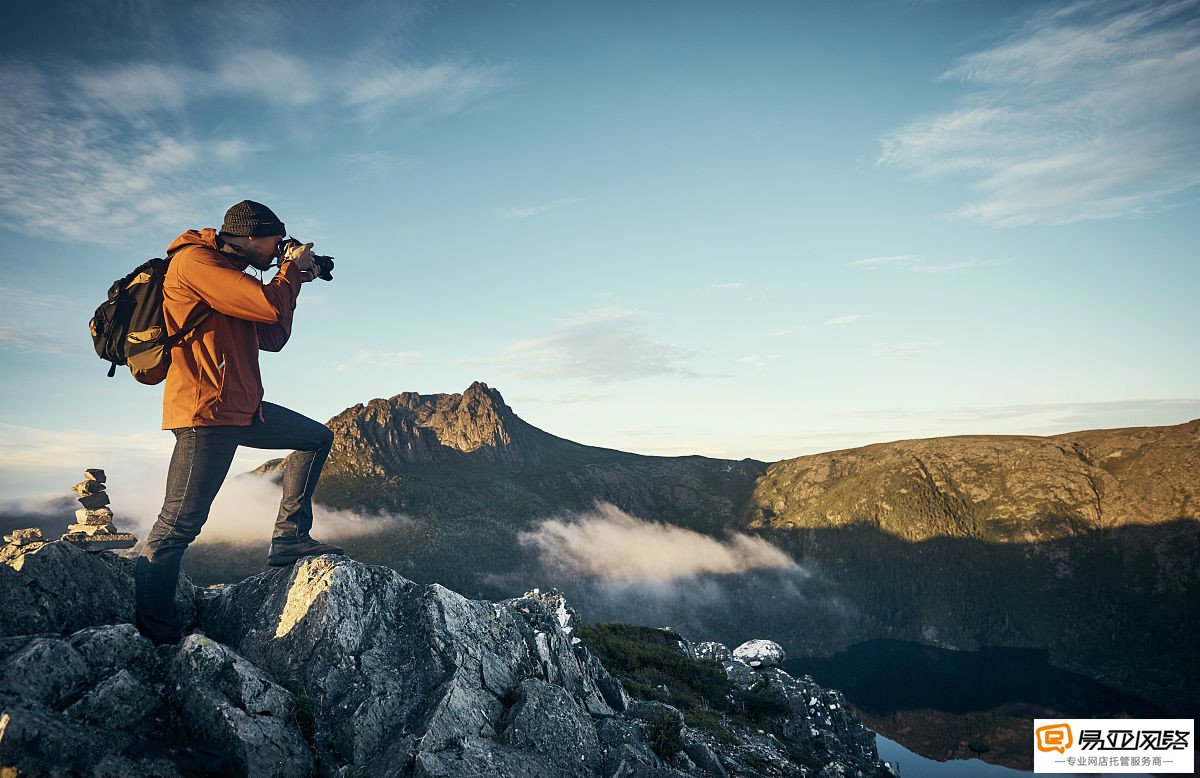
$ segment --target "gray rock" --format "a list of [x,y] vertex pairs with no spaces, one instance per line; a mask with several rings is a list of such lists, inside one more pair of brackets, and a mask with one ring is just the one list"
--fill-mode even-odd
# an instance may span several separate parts
[[23,648],[8,656],[0,666],[0,692],[14,695],[26,702],[33,702],[52,707],[84,686],[89,677],[88,667],[82,656],[65,641],[57,638],[35,638],[27,643]]
[[670,720],[682,725],[683,721],[683,715],[677,708],[661,702],[639,700],[631,702],[626,712],[628,717],[648,722],[655,722],[663,720]]
[[718,778],[727,778],[728,774],[714,750],[701,738],[691,731],[685,728],[682,733],[683,750],[698,769],[709,775]]
[[105,678],[64,711],[70,718],[94,725],[131,732],[135,732],[139,724],[158,710],[161,704],[161,694],[136,677],[125,668]]
[[194,738],[219,744],[227,755],[235,774],[250,776],[309,776],[313,769],[313,755],[295,724],[288,719],[293,707],[293,696],[269,678],[263,672],[228,648],[204,636],[192,634],[182,642],[169,670],[174,686],[171,696],[185,727]]
[[108,495],[104,490],[98,492],[84,495],[78,498],[78,502],[82,505],[84,509],[94,510],[110,504],[110,499]]
[[[501,731],[504,702],[527,677],[560,687],[571,702],[599,715],[614,715],[552,612],[539,600],[521,598],[507,603],[474,602],[438,585],[418,586],[389,568],[364,565],[341,556],[320,556],[304,559],[291,568],[265,573],[238,584],[205,592],[200,603],[203,629],[314,701],[314,747],[333,761],[381,771],[413,760],[418,753],[440,754],[466,739]],[[466,756],[448,756],[424,763],[429,771],[437,763]]]
[[[131,611],[133,563],[110,555],[89,555],[63,542],[0,547],[0,594],[6,597],[0,624],[29,626],[39,634],[0,634],[0,764],[19,764],[22,774],[116,776],[191,774],[361,776],[511,776],[515,778],[674,778],[685,775],[798,777],[812,774],[790,760],[784,741],[717,713],[710,729],[688,728],[680,710],[660,702],[630,700],[625,689],[575,637],[574,614],[559,592],[535,593],[498,603],[469,600],[439,585],[417,586],[389,568],[367,566],[341,556],[319,556],[227,586],[198,591],[200,621],[208,636],[193,633],[181,645],[155,648],[128,623],[108,623]],[[872,734],[847,710],[840,694],[773,667],[756,670],[730,655],[722,666],[735,687],[743,691],[764,683],[786,700],[790,715],[777,716],[772,726],[793,745],[820,754],[828,774],[873,774],[879,767]],[[692,644],[679,638],[679,651],[702,659],[726,657],[719,644]]]
[[778,668],[770,668],[762,674],[786,701],[793,714],[782,722],[783,734],[796,743],[806,746],[817,744],[833,754],[832,761],[844,766],[852,776],[858,768],[869,774],[880,765],[874,733],[863,725],[849,708],[840,691],[821,687],[808,675],[798,679]]
[[[421,752],[416,757],[412,778],[560,778],[571,773],[564,773],[558,766],[532,754],[506,747],[493,741],[477,737],[467,737],[436,752]],[[401,771],[376,773],[380,775],[401,775]]]
[[[0,610],[0,636],[46,633],[68,634],[83,628],[105,624],[132,623],[134,598],[133,561],[108,553],[91,554],[71,542],[54,541],[21,547],[9,545],[0,547],[0,601],[5,605]],[[176,595],[176,606],[186,627],[192,622],[195,610],[193,588],[186,576],[181,576]]]
[[155,654],[152,643],[140,634],[132,624],[118,624],[87,628],[74,633],[65,640],[78,651],[94,675],[106,675],[127,667],[151,667],[155,661]]
[[137,759],[115,754],[108,754],[99,761],[89,774],[91,778],[181,778],[181,774],[175,765],[165,758],[152,758]]
[[779,644],[769,640],[756,639],[745,642],[733,650],[733,658],[741,661],[752,667],[768,667],[780,664],[786,657],[784,650]]
[[75,493],[81,496],[95,495],[103,493],[105,489],[103,481],[86,477],[85,474],[85,480],[73,486],[72,489]]
[[518,699],[505,718],[505,727],[500,738],[501,742],[545,756],[550,763],[558,765],[563,775],[589,776],[595,774],[601,763],[601,751],[594,724],[591,719],[569,696],[563,688],[529,677],[518,686]]
[[726,663],[732,660],[732,653],[724,644],[717,642],[707,641],[693,644],[693,650],[695,658],[701,661],[710,661],[720,663]]
[[72,543],[90,553],[96,553],[100,551],[132,548],[137,542],[137,537],[129,533],[114,533],[106,528],[98,528],[107,531],[99,532],[89,530],[81,532],[73,531],[63,535],[60,540]]
[[127,747],[132,739],[129,735],[86,725],[72,720],[60,713],[17,698],[7,698],[0,696],[0,767],[14,767],[18,776],[36,776],[74,774],[86,774],[107,755],[118,753]]
[[635,766],[650,768],[662,768],[664,764],[647,742],[643,727],[625,718],[611,718],[597,721],[596,732],[604,750],[601,774],[607,778],[618,775],[628,775]]
[[114,514],[108,506],[93,510],[82,508],[75,511],[76,524],[111,525]]
[[35,542],[40,542],[44,541],[41,529],[36,527],[13,530],[9,535],[4,536],[5,542],[20,546]]
[[85,535],[91,535],[102,534],[109,535],[114,534],[110,524],[69,524],[66,535],[71,535],[77,533],[81,533]]

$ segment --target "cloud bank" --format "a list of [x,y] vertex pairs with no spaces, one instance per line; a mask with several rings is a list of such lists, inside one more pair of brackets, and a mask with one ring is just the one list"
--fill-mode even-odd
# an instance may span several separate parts
[[785,553],[761,538],[735,533],[721,540],[676,526],[639,519],[608,503],[599,503],[593,511],[567,518],[543,520],[537,529],[520,535],[522,545],[536,549],[542,564],[549,570],[566,575],[583,575],[614,583],[669,583],[706,574],[731,574],[764,569],[796,569],[796,565]]
[[997,226],[1065,223],[1130,216],[1166,207],[1170,197],[1200,183],[1200,26],[1200,1],[1170,0],[1163,2],[1105,2],[1047,6],[1005,41],[968,56],[942,75],[942,79],[960,81],[968,90],[953,109],[909,123],[884,137],[878,163],[907,170],[922,178],[959,174],[972,181],[979,198],[958,210],[958,216]]

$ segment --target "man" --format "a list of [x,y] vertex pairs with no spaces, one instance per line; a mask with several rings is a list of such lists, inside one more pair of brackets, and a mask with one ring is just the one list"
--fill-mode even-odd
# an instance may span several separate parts
[[182,555],[200,531],[239,445],[267,449],[295,449],[283,473],[283,493],[267,560],[269,565],[284,567],[307,555],[344,552],[340,547],[315,541],[309,534],[313,520],[312,497],[334,436],[326,426],[278,405],[264,402],[257,352],[281,350],[289,338],[296,301],[302,285],[317,275],[310,243],[285,252],[275,277],[265,284],[244,272],[249,265],[265,271],[279,254],[287,229],[267,206],[247,200],[230,207],[221,229],[188,230],[167,248],[171,261],[163,283],[163,314],[170,336],[201,318],[200,324],[172,349],[163,402],[163,428],[174,432],[176,443],[170,465],[163,508],[145,542],[135,567],[137,629],[157,644],[176,643],[183,637],[174,602]]

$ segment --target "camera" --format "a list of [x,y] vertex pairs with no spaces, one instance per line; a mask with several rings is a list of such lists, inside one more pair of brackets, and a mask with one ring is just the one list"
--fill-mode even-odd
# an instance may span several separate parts
[[[328,281],[332,281],[332,271],[334,267],[334,258],[330,256],[313,253],[314,267],[313,273],[315,278],[319,278]],[[278,256],[282,257],[286,255],[289,250],[303,246],[305,244],[294,238],[288,238],[280,242],[278,250]]]

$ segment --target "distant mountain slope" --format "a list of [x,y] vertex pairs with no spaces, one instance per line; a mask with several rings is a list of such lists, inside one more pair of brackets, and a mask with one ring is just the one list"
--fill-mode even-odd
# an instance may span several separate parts
[[757,483],[744,516],[747,527],[767,529],[831,528],[864,523],[912,542],[937,537],[971,538],[991,542],[1037,542],[1075,536],[1087,531],[1166,522],[1200,515],[1200,419],[1177,426],[1084,431],[1047,437],[1019,436],[964,436],[900,441],[789,459],[771,464]]
[[[518,417],[495,389],[476,381],[462,393],[421,395],[411,391],[347,408],[328,422],[336,437],[315,498],[327,506],[371,513],[400,513],[417,519],[369,546],[368,561],[392,565],[423,580],[436,580],[476,596],[499,593],[489,582],[512,572],[533,570],[536,561],[516,537],[538,520],[593,508],[601,500],[636,515],[716,534],[733,525],[766,463],[750,460],[732,461],[697,456],[675,457],[647,456],[579,444],[544,432]],[[246,574],[240,566],[228,567],[234,558],[224,553],[220,578]],[[272,460],[255,471],[261,475],[276,475],[284,460]]]
[[[1086,431],[1053,436],[965,436],[898,441],[768,463],[689,457],[652,457],[584,445],[556,437],[521,420],[495,390],[477,382],[461,394],[422,395],[410,392],[348,408],[329,422],[336,442],[316,497],[326,505],[369,512],[402,513],[414,519],[350,550],[360,559],[389,565],[419,581],[437,581],[475,596],[502,597],[539,582],[541,558],[519,538],[544,518],[561,517],[604,501],[643,519],[672,524],[716,536],[735,530],[761,536],[788,553],[803,572],[803,582],[756,573],[711,576],[669,603],[614,597],[595,579],[557,577],[589,619],[630,620],[640,617],[735,643],[747,634],[772,634],[798,654],[826,655],[861,641],[885,637],[959,649],[1004,646],[1043,648],[1053,663],[1152,700],[1174,715],[1193,711],[1200,675],[1200,420],[1173,426]],[[190,553],[189,571],[203,581],[244,576],[246,561],[225,550],[207,555],[199,548]],[[736,607],[714,607],[688,593],[719,591]]]

